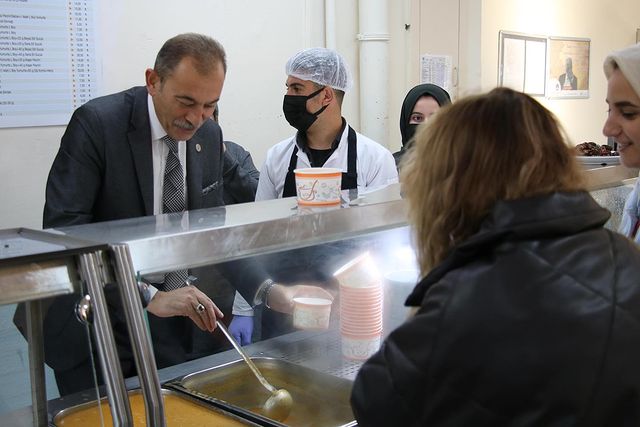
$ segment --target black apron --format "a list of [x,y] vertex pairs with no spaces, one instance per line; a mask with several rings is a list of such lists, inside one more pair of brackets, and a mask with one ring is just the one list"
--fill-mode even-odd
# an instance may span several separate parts
[[[348,132],[347,173],[342,172],[341,185],[341,190],[357,189],[357,173],[356,169],[357,147],[356,143],[357,139],[355,131],[349,126]],[[291,157],[288,171],[285,180],[282,197],[291,197],[297,195],[294,170],[297,168],[297,157],[298,147],[296,143]]]

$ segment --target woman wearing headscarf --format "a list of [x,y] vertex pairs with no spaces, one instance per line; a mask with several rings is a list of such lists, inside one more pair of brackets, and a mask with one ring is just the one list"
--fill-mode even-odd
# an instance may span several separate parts
[[[632,168],[640,168],[640,43],[612,53],[605,59],[604,66],[605,74],[608,80],[607,95],[607,102],[609,106],[609,113],[603,129],[604,135],[614,138],[618,145],[621,161],[624,166]],[[638,230],[640,223],[640,180],[638,180],[625,205],[619,231],[640,244],[640,234]]]
[[448,92],[436,85],[432,84],[421,84],[412,88],[407,94],[403,102],[400,117],[400,129],[402,140],[402,146],[401,150],[393,154],[397,166],[398,166],[415,133],[417,126],[421,123],[427,120],[438,110],[443,106],[450,104],[451,100]]
[[639,426],[640,418],[640,249],[625,237],[603,227],[610,215],[585,191],[580,168],[554,115],[529,95],[499,87],[486,94],[457,101],[419,129],[402,167],[401,178],[422,278],[406,301],[417,312],[387,337],[379,351],[361,367],[354,382],[351,402],[359,427],[382,426]]

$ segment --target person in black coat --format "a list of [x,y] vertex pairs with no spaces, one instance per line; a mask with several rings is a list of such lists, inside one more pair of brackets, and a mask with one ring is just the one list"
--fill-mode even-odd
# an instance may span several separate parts
[[[255,197],[260,173],[255,166],[251,154],[240,145],[234,142],[225,140],[223,144],[224,148],[223,189],[223,196],[224,204],[228,205],[251,202],[255,201]],[[219,124],[219,108],[217,105],[213,113],[212,120]]]
[[579,169],[552,114],[532,98],[507,88],[497,88],[487,94],[460,100],[419,131],[401,174],[423,277],[405,302],[417,311],[387,337],[380,350],[363,365],[355,380],[351,401],[359,426],[572,426],[640,425],[640,251],[630,240],[603,227],[610,215],[583,189]]

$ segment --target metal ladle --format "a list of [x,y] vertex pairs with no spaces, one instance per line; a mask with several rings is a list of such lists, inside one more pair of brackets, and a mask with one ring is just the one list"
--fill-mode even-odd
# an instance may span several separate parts
[[277,389],[267,381],[249,357],[221,322],[216,321],[217,325],[236,350],[242,357],[258,380],[271,394],[263,406],[264,413],[268,417],[278,421],[282,421],[287,418],[291,411],[293,403],[293,399],[288,391],[284,389]]

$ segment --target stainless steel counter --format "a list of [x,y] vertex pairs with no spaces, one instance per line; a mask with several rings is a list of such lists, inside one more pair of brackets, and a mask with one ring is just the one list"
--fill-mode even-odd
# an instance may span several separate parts
[[[303,212],[297,208],[293,199],[283,199],[253,204],[250,209],[242,205],[186,213],[175,216],[167,215],[63,229],[66,235],[86,240],[110,243],[126,243],[132,252],[132,266],[137,273],[156,273],[174,269],[209,265],[245,257],[256,257],[278,251],[318,246],[330,242],[353,241],[355,247],[370,248],[377,253],[381,272],[416,267],[404,265],[412,257],[406,225],[406,205],[398,197],[397,186],[387,200],[377,200],[373,194],[351,201],[336,209],[322,212]],[[244,348],[251,356],[279,358],[318,371],[353,381],[363,362],[346,359],[342,355],[338,319],[333,318],[331,328],[324,332],[299,331],[249,345]],[[634,173],[620,168],[603,168],[589,174],[589,188],[597,201],[614,212],[613,223],[618,219],[626,195],[631,188]],[[162,385],[185,375],[240,360],[240,356],[234,350],[230,350],[157,371]],[[384,328],[385,335],[401,323],[406,312],[403,306],[404,300],[412,288],[413,284],[386,293]],[[73,404],[79,399],[93,400],[97,395],[89,393],[70,397],[51,406],[52,408]],[[139,388],[138,378],[125,380],[128,389]],[[335,315],[339,310],[334,307]]]
[[91,241],[128,244],[134,269],[142,275],[210,265],[236,259],[341,240],[377,231],[390,229],[406,225],[406,207],[400,196],[400,186],[395,184],[381,190],[358,197],[345,195],[341,206],[318,208],[298,207],[295,198],[287,198],[170,214],[67,227],[57,230],[67,235]]

